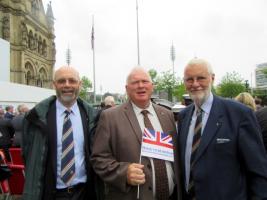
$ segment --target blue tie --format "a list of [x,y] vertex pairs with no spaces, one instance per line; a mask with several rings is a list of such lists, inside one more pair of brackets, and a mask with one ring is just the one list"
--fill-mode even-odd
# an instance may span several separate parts
[[65,110],[65,115],[63,123],[62,143],[61,168],[61,178],[64,183],[69,186],[75,175],[75,167],[74,150],[74,146],[73,133],[72,124],[70,118],[71,111]]

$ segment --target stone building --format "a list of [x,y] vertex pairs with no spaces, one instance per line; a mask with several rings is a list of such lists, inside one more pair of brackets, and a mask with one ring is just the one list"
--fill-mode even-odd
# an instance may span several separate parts
[[52,77],[55,61],[56,50],[54,41],[55,37],[54,32],[54,20],[52,8],[50,3],[47,8],[46,13],[43,6],[42,0],[0,0],[0,38],[7,40],[10,44],[10,80],[11,82],[47,88],[52,88]]

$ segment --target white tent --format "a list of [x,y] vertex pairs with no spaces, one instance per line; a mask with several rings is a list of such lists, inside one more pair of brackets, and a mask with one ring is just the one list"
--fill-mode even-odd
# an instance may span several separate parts
[[16,108],[19,104],[25,104],[30,108],[31,108],[36,104],[42,100],[52,95],[55,95],[55,91],[51,89],[48,89],[31,86],[13,83],[5,82],[0,81],[0,106],[4,107],[8,105],[12,105]]

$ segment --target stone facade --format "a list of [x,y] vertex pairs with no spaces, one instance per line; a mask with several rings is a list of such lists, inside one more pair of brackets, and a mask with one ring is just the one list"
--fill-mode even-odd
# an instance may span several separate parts
[[55,61],[56,52],[54,38],[55,40],[54,29],[54,19],[51,4],[48,5],[46,13],[45,13],[42,0],[0,0],[0,38],[7,40],[10,44],[10,80],[11,82],[47,88],[52,88],[52,77]]

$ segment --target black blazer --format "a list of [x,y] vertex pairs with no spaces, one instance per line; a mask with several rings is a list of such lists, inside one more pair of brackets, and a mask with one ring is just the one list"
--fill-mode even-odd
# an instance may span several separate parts
[[[56,189],[56,179],[57,157],[57,134],[56,129],[57,131],[56,124],[56,103],[52,103],[47,115],[47,123],[48,145],[49,145],[45,176],[45,187],[43,197],[44,200],[53,200]],[[88,199],[92,199],[92,200],[96,199],[95,193],[96,189],[94,186],[95,175],[90,164],[90,157],[91,153],[90,146],[90,130],[88,130],[89,118],[90,117],[86,115],[86,111],[78,104],[80,111],[83,126],[84,138],[84,146],[85,158],[87,177],[87,195]]]

